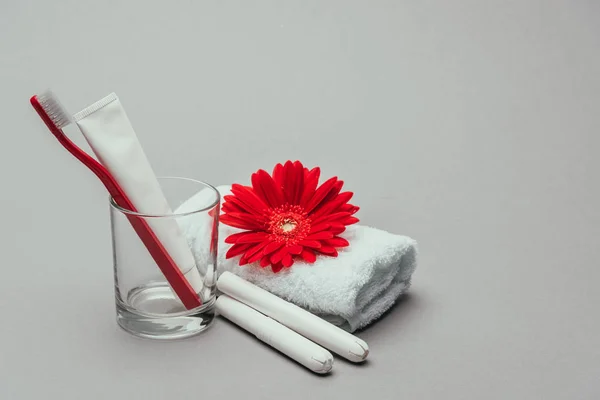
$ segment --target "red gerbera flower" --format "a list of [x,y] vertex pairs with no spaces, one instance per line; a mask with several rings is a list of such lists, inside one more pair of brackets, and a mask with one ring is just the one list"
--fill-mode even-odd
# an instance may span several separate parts
[[264,170],[260,170],[253,174],[251,180],[253,186],[232,185],[232,195],[224,196],[223,213],[219,220],[224,224],[244,230],[226,237],[225,242],[233,245],[226,254],[226,259],[241,255],[239,265],[258,262],[262,268],[271,265],[273,271],[278,272],[284,267],[291,267],[295,260],[300,258],[312,264],[320,253],[334,257],[338,255],[336,248],[348,246],[348,241],[338,235],[345,231],[347,225],[360,221],[353,216],[360,208],[348,203],[352,196],[352,192],[340,192],[344,183],[335,177],[331,178],[317,188],[321,170],[317,167],[310,170],[298,162],[287,161],[284,165],[278,163],[274,168],[272,176]]

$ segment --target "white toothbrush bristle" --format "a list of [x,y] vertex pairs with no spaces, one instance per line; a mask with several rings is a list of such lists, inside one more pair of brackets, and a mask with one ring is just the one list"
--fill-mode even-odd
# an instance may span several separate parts
[[39,103],[50,118],[59,129],[63,128],[71,123],[71,118],[64,108],[60,103],[55,95],[52,92],[48,91],[36,96]]

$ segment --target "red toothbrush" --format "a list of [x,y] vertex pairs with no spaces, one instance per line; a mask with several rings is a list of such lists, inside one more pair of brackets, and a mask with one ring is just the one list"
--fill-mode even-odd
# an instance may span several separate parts
[[[41,95],[35,95],[31,97],[30,102],[48,128],[63,146],[74,156],[91,170],[102,182],[114,200],[116,204],[127,210],[136,211],[136,209],[119,185],[105,167],[70,140],[61,129],[71,123],[71,118],[51,92],[46,92]],[[173,290],[187,309],[192,309],[202,305],[200,298],[186,279],[181,271],[144,219],[136,216],[128,215],[129,221],[162,272]]]

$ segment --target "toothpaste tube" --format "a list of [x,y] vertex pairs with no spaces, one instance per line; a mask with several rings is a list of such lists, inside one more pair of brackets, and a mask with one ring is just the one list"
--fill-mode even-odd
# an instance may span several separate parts
[[[114,92],[72,116],[97,158],[107,169],[125,193],[135,208],[135,212],[144,215],[162,216],[171,215],[172,211],[121,103]],[[198,270],[191,250],[175,219],[169,218],[154,218],[150,217],[145,220],[195,292],[202,293],[203,280]]]

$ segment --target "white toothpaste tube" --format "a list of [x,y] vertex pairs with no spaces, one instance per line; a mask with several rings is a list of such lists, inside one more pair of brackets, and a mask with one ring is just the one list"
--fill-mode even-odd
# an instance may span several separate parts
[[333,356],[328,351],[288,328],[242,303],[226,295],[220,295],[216,302],[216,311],[222,316],[256,336],[260,340],[276,349],[316,373],[325,374],[333,368]]
[[[123,107],[115,93],[111,94],[72,116],[97,158],[106,168],[120,186],[136,209],[137,213],[149,215],[171,215],[172,211]],[[203,288],[203,280],[196,266],[195,260],[186,239],[175,220],[171,218],[150,218],[145,220],[196,293],[201,293]]]
[[366,342],[317,316],[295,305],[284,300],[261,288],[227,271],[218,278],[217,287],[220,291],[237,300],[272,318],[287,327],[352,362],[360,362],[365,360],[369,353],[368,346]]

